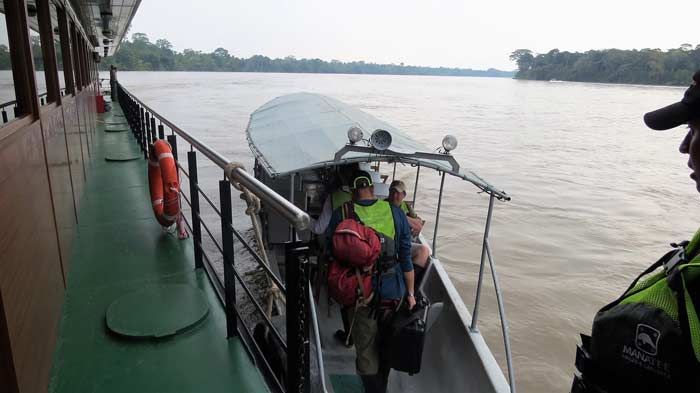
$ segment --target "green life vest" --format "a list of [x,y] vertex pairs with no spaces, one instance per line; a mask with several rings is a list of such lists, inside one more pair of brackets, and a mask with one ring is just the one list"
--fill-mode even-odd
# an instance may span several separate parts
[[355,212],[360,220],[367,226],[384,235],[393,240],[395,237],[395,228],[393,216],[390,203],[382,200],[378,200],[371,205],[366,206],[355,203],[354,208]]
[[697,391],[700,381],[700,321],[697,295],[700,289],[700,230],[689,241],[671,245],[675,247],[638,276],[621,297],[601,309],[594,319],[591,336],[585,337],[577,352],[577,363],[584,384],[588,386],[598,386],[601,391]]
[[331,198],[332,210],[335,210],[341,206],[346,202],[351,200],[351,194],[342,190],[343,189],[338,189],[331,194]]
[[401,206],[400,204],[400,209],[405,213],[408,215],[409,213],[409,208],[405,201],[402,201]]

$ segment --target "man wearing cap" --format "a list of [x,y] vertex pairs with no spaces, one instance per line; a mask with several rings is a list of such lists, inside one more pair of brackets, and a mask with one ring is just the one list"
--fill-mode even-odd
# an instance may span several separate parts
[[693,80],[689,88],[685,91],[683,99],[679,102],[675,103],[654,111],[645,114],[644,119],[647,126],[655,130],[667,130],[685,124],[688,126],[688,132],[680,145],[679,149],[682,154],[689,154],[688,166],[692,171],[690,177],[696,182],[696,188],[700,193],[700,184],[699,180],[700,174],[700,143],[700,99],[700,71],[696,71],[693,77]]
[[[413,208],[405,202],[406,192],[406,187],[403,181],[396,180],[391,183],[389,191],[389,197],[385,200],[402,210],[406,215],[411,231],[412,235],[417,236],[423,228],[424,222],[415,212]],[[412,241],[411,250],[412,260],[414,264],[422,268],[426,268],[427,260],[430,254],[430,250],[426,245]]]
[[[350,185],[353,195],[353,210],[362,223],[380,233],[387,241],[382,247],[382,252],[380,256],[382,271],[379,279],[375,279],[373,283],[375,298],[378,294],[382,303],[389,301],[398,302],[405,296],[410,308],[415,307],[413,265],[411,261],[411,230],[404,212],[387,202],[376,198],[370,174],[364,171],[357,171]],[[361,378],[366,393],[385,393],[390,369],[383,363],[378,339],[381,317],[377,317],[373,311],[377,311],[371,304],[343,309],[345,319],[352,322],[351,334],[355,345],[356,355],[356,369]],[[337,226],[344,219],[342,207],[334,210],[328,230],[329,239]]]

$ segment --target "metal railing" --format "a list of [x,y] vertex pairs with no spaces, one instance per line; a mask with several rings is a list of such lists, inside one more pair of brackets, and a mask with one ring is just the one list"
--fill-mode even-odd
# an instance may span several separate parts
[[[191,211],[190,220],[184,219],[193,237],[195,267],[205,271],[225,309],[228,339],[238,335],[253,358],[262,370],[274,390],[282,392],[310,392],[309,357],[310,353],[309,332],[310,310],[313,306],[309,293],[308,248],[298,242],[288,243],[286,249],[285,284],[278,278],[255,249],[233,226],[231,195],[232,184],[240,184],[261,200],[267,208],[271,208],[282,216],[299,231],[309,228],[310,217],[306,213],[259,181],[240,167],[232,166],[230,160],[159,114],[117,83],[117,98],[145,159],[149,158],[149,147],[158,139],[167,139],[171,146],[179,171],[189,181],[189,196],[181,194]],[[234,237],[239,242],[286,298],[286,341],[278,331],[235,265],[234,256]],[[287,375],[275,371],[237,307],[236,288],[239,285],[278,345],[287,355]],[[202,190],[198,177],[197,158],[198,152],[222,170],[224,179],[219,181],[219,206]],[[211,229],[202,218],[200,208],[200,196],[211,207],[221,223],[222,242],[218,242]],[[223,282],[216,273],[209,255],[202,242],[202,229],[223,258],[224,272]],[[179,163],[177,137],[185,140],[189,145],[186,168]],[[170,128],[170,135],[165,136],[165,127]]]
[[[0,103],[0,116],[3,124],[7,123],[11,120],[8,115],[6,108],[12,106],[13,108],[13,118],[18,118],[21,114],[16,100],[12,100],[4,103]],[[39,100],[42,107],[48,103],[47,98],[48,91],[38,95]],[[60,93],[61,97],[65,96],[66,88],[61,88]]]
[[501,324],[504,343],[507,366],[509,376],[508,380],[511,393],[516,393],[515,379],[510,345],[509,332],[509,327],[507,322],[502,294],[490,247],[489,237],[494,201],[496,197],[494,194],[490,194],[488,210],[483,239],[477,288],[471,324],[469,328],[471,332],[478,332],[477,326],[481,292],[483,284],[483,277],[485,269],[485,260],[488,259],[494,286],[498,307]]
[[0,103],[0,114],[2,118],[2,123],[4,124],[9,122],[8,114],[6,108],[10,106],[13,106],[13,118],[16,118],[20,116],[19,109],[17,105],[17,101],[16,100],[12,100],[4,103]]

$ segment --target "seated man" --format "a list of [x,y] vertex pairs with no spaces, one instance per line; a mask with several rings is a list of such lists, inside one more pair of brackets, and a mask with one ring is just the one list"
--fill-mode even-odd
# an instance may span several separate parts
[[[421,231],[425,221],[418,217],[413,208],[404,201],[406,194],[404,181],[396,180],[391,183],[389,191],[389,196],[386,200],[396,207],[400,208],[406,215],[413,236],[417,236]],[[412,263],[422,268],[426,268],[430,252],[429,247],[417,242],[412,242],[411,251],[412,259]]]

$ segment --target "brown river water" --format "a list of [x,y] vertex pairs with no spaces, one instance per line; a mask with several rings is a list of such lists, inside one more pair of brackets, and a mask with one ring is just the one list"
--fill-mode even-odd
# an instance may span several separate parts
[[[688,239],[698,226],[698,195],[690,178],[685,158],[677,150],[685,132],[684,128],[659,133],[646,129],[642,121],[644,112],[681,99],[682,88],[526,81],[492,78],[236,73],[119,72],[120,81],[147,104],[230,159],[253,166],[244,132],[251,112],[269,100],[283,94],[306,91],[330,95],[387,121],[434,150],[447,132],[458,136],[459,145],[454,154],[465,169],[470,169],[512,196],[512,202],[496,202],[490,238],[509,322],[518,391],[528,393],[569,391],[574,367],[574,354],[579,332],[588,332],[596,310],[620,294],[634,277],[666,251],[669,242]],[[488,197],[466,182],[447,178],[436,251],[468,308],[473,308]],[[496,300],[488,271],[479,320],[481,331],[505,372],[505,357]],[[431,223],[436,206],[440,178],[428,170],[421,171],[416,211]],[[209,194],[215,196],[219,170],[203,168],[204,178],[210,179]],[[396,173],[413,190],[414,171],[400,166]],[[245,229],[249,223],[240,212],[234,219],[238,228]],[[429,225],[424,234],[431,239],[433,230]]]

